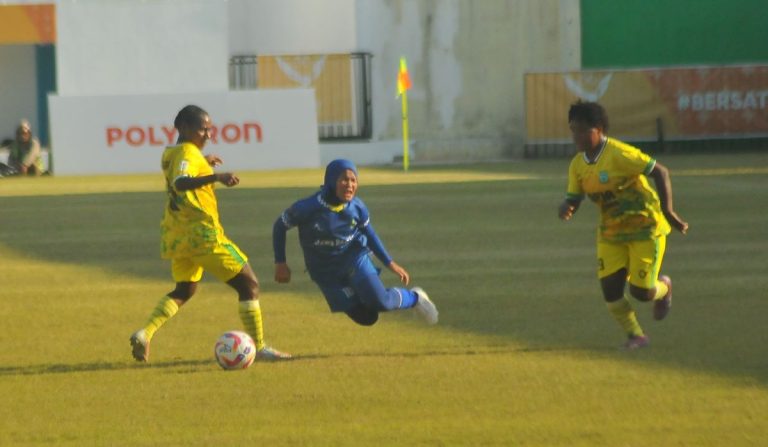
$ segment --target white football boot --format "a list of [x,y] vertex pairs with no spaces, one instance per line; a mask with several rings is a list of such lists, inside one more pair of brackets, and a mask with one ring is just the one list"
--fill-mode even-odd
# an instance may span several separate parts
[[415,287],[410,290],[417,294],[418,300],[415,306],[416,311],[423,317],[427,324],[432,325],[436,324],[438,321],[438,311],[435,305],[429,298],[426,292],[421,287]]
[[149,357],[149,353],[150,341],[146,337],[145,330],[141,329],[132,334],[130,338],[130,342],[132,349],[132,354],[135,360],[142,362],[147,362]]

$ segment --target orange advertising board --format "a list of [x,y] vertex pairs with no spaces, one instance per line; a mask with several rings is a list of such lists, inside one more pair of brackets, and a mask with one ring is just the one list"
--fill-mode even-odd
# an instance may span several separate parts
[[341,54],[332,55],[286,56],[258,56],[257,81],[259,89],[290,88],[315,88],[319,124],[349,124],[352,120],[353,111],[352,90],[351,59],[349,55]]
[[532,73],[526,75],[526,129],[529,143],[570,141],[567,117],[569,105],[579,99],[600,102],[608,112],[611,135],[630,140],[654,140],[657,136],[657,120],[661,120],[666,139],[694,139],[757,136],[768,136],[768,66],[733,66],[653,69],[617,71],[593,71],[558,73]]
[[0,44],[43,44],[56,43],[55,8],[54,4],[37,4],[33,5],[0,5]]

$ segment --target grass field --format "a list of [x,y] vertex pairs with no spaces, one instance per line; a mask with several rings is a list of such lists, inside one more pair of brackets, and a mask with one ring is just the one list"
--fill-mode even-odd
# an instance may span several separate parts
[[[289,234],[289,257],[295,280],[287,286],[272,282],[271,223],[290,202],[312,192],[322,179],[322,170],[246,173],[239,188],[219,189],[220,208],[226,233],[245,250],[262,282],[261,300],[268,343],[297,355],[295,362],[255,365],[246,371],[224,372],[213,362],[212,347],[220,332],[240,328],[234,291],[207,278],[196,297],[154,337],[150,365],[135,364],[130,357],[128,338],[172,285],[166,263],[158,258],[159,223],[165,198],[160,174],[149,176],[0,179],[0,396],[0,446],[305,445],[723,446],[764,445],[768,440],[768,212],[768,152],[724,155],[683,155],[659,157],[672,171],[677,211],[692,225],[688,236],[670,235],[663,271],[674,278],[675,302],[667,321],[654,322],[649,304],[634,304],[653,345],[637,353],[618,350],[624,336],[604,308],[594,270],[595,206],[586,203],[571,223],[556,219],[556,207],[563,197],[567,159],[486,165],[417,168],[407,175],[387,168],[362,169],[360,195],[370,207],[374,224],[390,252],[432,296],[440,310],[441,324],[428,328],[409,312],[385,314],[373,328],[360,328],[343,316],[329,313],[321,296],[303,272],[295,231]],[[394,285],[395,277],[385,272],[385,283]]]

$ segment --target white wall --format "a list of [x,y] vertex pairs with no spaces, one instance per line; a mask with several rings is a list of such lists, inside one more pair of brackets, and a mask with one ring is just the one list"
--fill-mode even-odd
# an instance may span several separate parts
[[354,158],[363,162],[387,162],[400,153],[401,107],[396,95],[396,76],[401,55],[406,57],[414,86],[409,92],[410,134],[415,159],[433,161],[499,158],[522,153],[524,138],[524,72],[547,68],[578,69],[580,65],[579,0],[326,0],[318,3],[301,0],[232,0],[230,8],[230,54],[302,54],[363,51],[372,53],[373,125],[373,144],[326,143],[322,145],[325,159],[360,154]]
[[35,49],[33,45],[0,45],[0,105],[0,140],[14,137],[16,128],[23,117],[29,120],[35,133],[37,128],[37,95]]
[[[405,0],[390,2],[383,0],[361,1],[357,2],[358,44],[361,49],[373,53],[373,69],[374,139],[396,139],[401,133],[401,102],[395,99],[397,86],[396,82],[400,56],[407,59],[409,72],[414,86],[408,93],[410,117],[410,135],[414,138],[422,137],[424,122],[412,114],[427,100],[431,101],[430,109],[434,109],[444,122],[444,126],[450,126],[453,119],[454,98],[463,90],[462,68],[454,53],[453,43],[458,32],[458,0],[429,1]],[[426,97],[432,86],[426,84],[436,82],[435,88],[442,88],[437,103],[431,102],[433,98]],[[423,27],[428,19],[431,29]]]
[[62,0],[56,5],[57,23],[57,86],[59,95],[99,95],[168,93],[206,91],[228,90],[228,63],[227,0],[156,0],[148,1],[126,0]]
[[58,35],[57,52],[59,95],[163,94],[228,90],[228,60],[231,55],[254,54],[309,54],[365,51],[373,54],[373,140],[371,145],[323,144],[323,159],[333,158],[333,154],[367,154],[358,159],[373,162],[389,161],[398,151],[401,133],[400,102],[394,98],[399,56],[407,57],[414,87],[409,93],[411,135],[415,160],[431,161],[485,159],[521,154],[524,137],[524,97],[523,74],[528,70],[580,68],[579,0],[159,0],[60,0],[57,4]]
[[349,53],[359,50],[356,43],[355,0],[229,0],[229,50],[231,55],[244,55]]
[[413,86],[409,93],[410,134],[416,159],[438,161],[484,159],[520,155],[524,139],[524,94],[523,76],[526,71],[557,67],[575,69],[580,67],[579,0],[358,0],[357,8],[358,47],[373,53],[373,71],[374,137],[379,140],[396,139],[400,134],[400,103],[394,99],[399,56],[406,56]]
[[[57,5],[57,95],[49,96],[51,132],[56,174],[155,172],[161,148],[172,141],[164,137],[178,109],[188,103],[198,104],[212,113],[212,119],[224,119],[236,112],[241,115],[228,117],[234,123],[251,126],[256,122],[264,131],[264,141],[241,141],[221,147],[233,168],[258,169],[317,166],[320,159],[318,152],[316,110],[313,92],[308,90],[289,90],[265,92],[229,92],[228,77],[229,52],[228,0],[61,0]],[[104,141],[104,136],[119,133],[121,128],[130,147],[113,147]],[[237,124],[227,125],[231,135],[237,135]]]

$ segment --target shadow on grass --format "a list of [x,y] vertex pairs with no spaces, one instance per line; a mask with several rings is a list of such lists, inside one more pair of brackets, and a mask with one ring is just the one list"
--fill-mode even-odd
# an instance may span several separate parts
[[452,350],[427,350],[415,352],[383,352],[379,351],[371,352],[343,352],[323,354],[314,354],[300,355],[293,358],[296,360],[316,360],[346,358],[408,358],[431,357],[459,357],[493,355],[523,354],[528,353],[555,352],[582,352],[605,351],[613,350],[606,347],[591,347],[583,346],[571,348],[560,346],[544,347],[546,346],[526,347],[515,347],[507,345],[499,345],[497,346],[483,346],[473,349],[468,349],[464,348]]
[[[498,353],[550,351],[577,352],[613,352],[622,341],[620,333],[605,311],[593,273],[595,209],[584,209],[567,227],[555,217],[555,207],[562,197],[563,179],[366,187],[360,191],[372,212],[373,222],[390,252],[436,300],[441,311],[441,326],[469,333],[487,334],[526,344],[528,349],[498,347]],[[675,280],[675,305],[669,319],[661,327],[640,316],[653,341],[646,355],[626,357],[632,361],[755,379],[768,385],[760,311],[767,286],[764,271],[768,250],[763,228],[768,228],[768,217],[760,207],[745,208],[732,198],[749,194],[751,203],[768,203],[768,186],[760,176],[733,178],[678,177],[675,184],[676,204],[694,228],[685,239],[671,236],[665,261]],[[166,196],[162,192],[58,196],[0,197],[3,226],[14,230],[0,233],[0,243],[20,254],[53,262],[80,265],[143,278],[167,280],[171,288],[168,263],[158,258],[159,225]],[[251,256],[250,262],[259,276],[267,279],[272,272],[271,227],[275,218],[293,201],[312,192],[311,188],[285,189],[232,189],[219,192],[220,213],[229,237]],[[0,374],[46,374],[146,367],[121,363],[93,363],[76,365],[46,365],[0,369]],[[299,357],[303,360],[363,356],[474,355],[473,351],[446,351],[427,353],[347,353]],[[298,278],[302,259],[292,231],[288,254]],[[211,363],[207,360],[160,365],[165,368],[194,367]],[[750,225],[723,225],[721,217]],[[394,285],[394,278],[385,272],[385,284]],[[634,304],[639,312],[650,311],[646,306]],[[312,299],[323,299],[315,292]]]
[[[134,362],[96,362],[67,364],[63,363],[12,366],[0,367],[0,376],[35,375],[49,375],[88,372],[97,372],[127,370],[163,369],[176,373],[183,373],[200,372],[202,367],[213,367],[217,364],[211,359],[186,360],[180,359],[168,361],[144,363]],[[560,347],[516,348],[502,345],[481,347],[473,349],[440,350],[412,352],[342,352],[338,353],[297,355],[288,360],[274,361],[257,361],[252,367],[256,366],[317,360],[328,360],[344,358],[404,358],[491,355],[506,355],[514,353],[561,352],[575,351]],[[582,348],[581,351],[592,351],[592,349]]]
[[22,366],[0,367],[0,376],[61,374],[85,372],[92,372],[122,370],[135,369],[153,369],[176,368],[208,366],[214,364],[211,359],[203,359],[199,360],[176,360],[163,362],[151,363],[102,362],[64,364],[60,363],[54,364],[26,365]]

